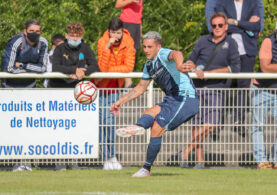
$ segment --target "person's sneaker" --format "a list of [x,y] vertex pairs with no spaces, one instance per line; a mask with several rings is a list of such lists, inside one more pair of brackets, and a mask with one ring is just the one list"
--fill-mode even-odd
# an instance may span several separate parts
[[180,167],[183,168],[187,169],[191,167],[189,166],[188,162],[184,161],[183,161],[181,162],[180,163]]
[[103,166],[103,170],[113,170],[113,162],[112,164],[111,160],[106,160],[108,161],[105,161]]
[[58,171],[65,171],[66,169],[66,165],[60,164],[56,164],[55,167],[55,169],[53,170]]
[[268,162],[262,162],[257,165],[257,169],[272,169],[272,165]]
[[203,165],[205,164],[200,163],[196,163],[196,165],[192,168],[197,169],[205,169],[207,168]]
[[122,168],[122,166],[118,161],[116,157],[113,157],[113,159],[112,157],[110,161],[112,162],[113,170],[121,170]]
[[150,175],[150,171],[146,170],[148,169],[142,168],[134,174],[133,175],[132,177],[149,177]]
[[143,127],[135,125],[131,126],[130,126],[123,128],[117,129],[116,131],[116,135],[122,137],[129,137],[135,135],[143,135],[145,133],[145,129]]
[[190,168],[188,163],[186,159],[185,161],[183,158],[183,149],[180,149],[179,154],[179,160],[180,164],[178,165],[182,168]]
[[32,168],[26,165],[16,165],[14,166],[12,171],[14,172],[21,171],[32,171]]

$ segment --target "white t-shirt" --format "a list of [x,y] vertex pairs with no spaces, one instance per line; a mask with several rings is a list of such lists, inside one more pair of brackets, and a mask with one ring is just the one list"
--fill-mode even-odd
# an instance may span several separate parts
[[[246,53],[242,38],[242,35],[238,33],[233,33],[232,36],[233,39],[237,42],[238,46],[238,50],[240,55],[245,55]],[[236,8],[237,18],[235,18],[239,21],[241,19],[242,9],[243,2],[239,2],[235,0],[234,0],[235,8]]]

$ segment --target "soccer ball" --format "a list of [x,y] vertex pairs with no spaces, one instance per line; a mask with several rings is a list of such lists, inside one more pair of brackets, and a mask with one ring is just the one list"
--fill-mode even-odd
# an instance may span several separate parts
[[97,96],[97,88],[92,82],[88,81],[81,81],[75,86],[74,91],[74,96],[77,101],[82,104],[90,104],[95,101],[95,100]]

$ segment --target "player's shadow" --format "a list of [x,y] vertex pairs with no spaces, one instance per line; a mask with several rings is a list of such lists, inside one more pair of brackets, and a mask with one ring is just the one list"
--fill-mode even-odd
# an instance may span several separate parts
[[[151,173],[151,177],[166,176],[180,176],[185,174],[179,173]],[[135,173],[133,173],[133,172],[129,172],[124,174],[129,176]]]
[[160,176],[180,176],[185,174],[177,173],[151,173],[151,177]]

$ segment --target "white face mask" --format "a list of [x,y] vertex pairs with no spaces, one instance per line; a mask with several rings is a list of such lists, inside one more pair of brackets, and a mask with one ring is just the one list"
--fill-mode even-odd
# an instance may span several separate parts
[[81,39],[77,41],[74,41],[70,39],[68,39],[68,44],[73,47],[78,47],[81,43]]

